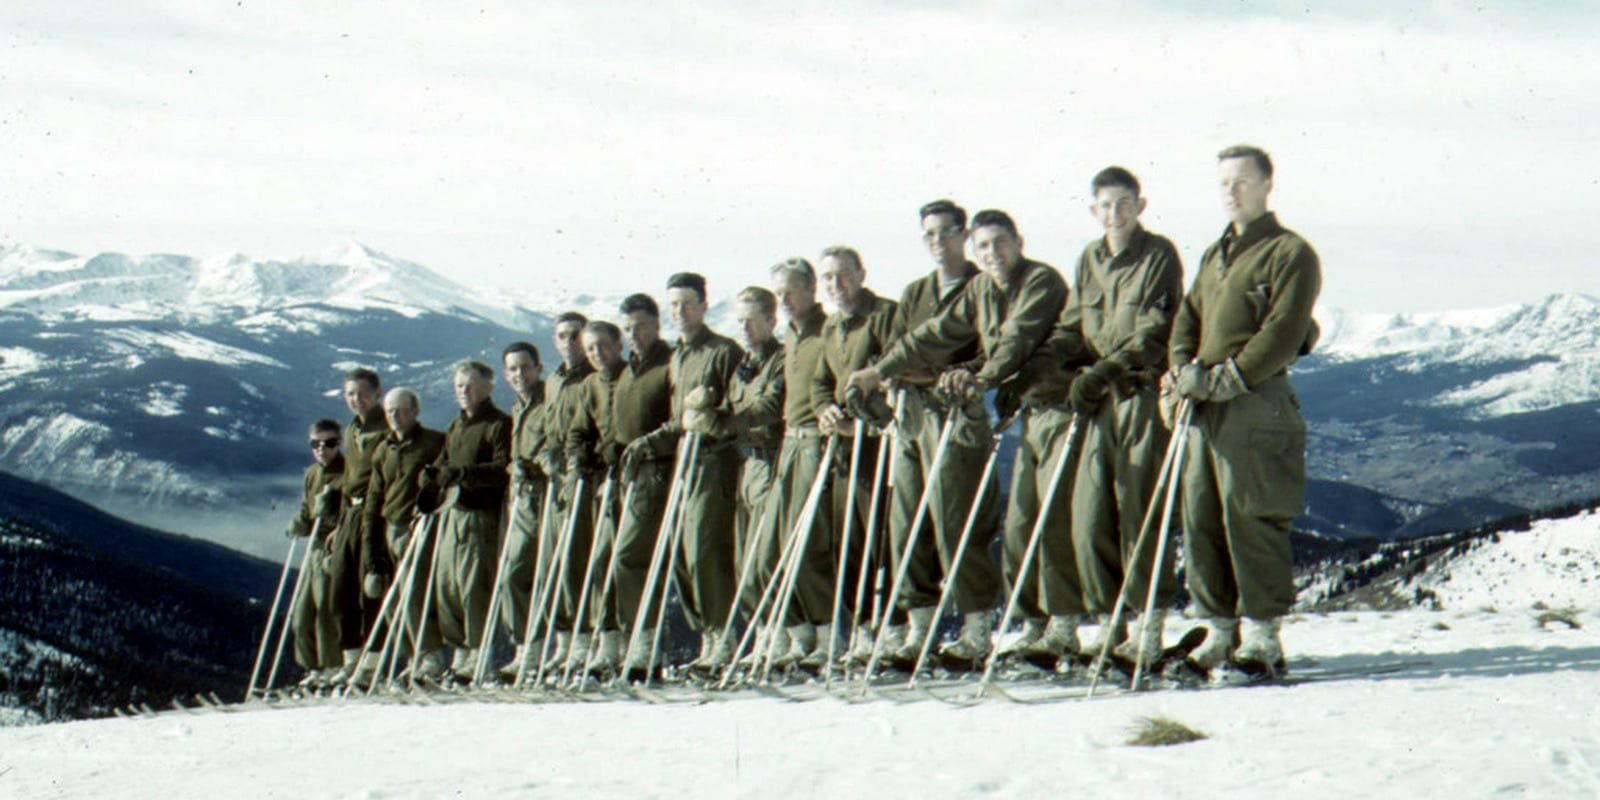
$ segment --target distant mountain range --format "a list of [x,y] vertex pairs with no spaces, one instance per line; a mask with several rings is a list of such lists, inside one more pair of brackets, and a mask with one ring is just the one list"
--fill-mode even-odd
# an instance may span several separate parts
[[[618,297],[539,297],[536,284],[521,296],[475,292],[414,263],[353,244],[324,258],[292,261],[101,254],[88,257],[18,246],[0,248],[0,470],[38,480],[125,517],[275,557],[277,534],[290,512],[305,463],[304,427],[316,417],[348,418],[337,392],[341,370],[360,364],[378,369],[387,385],[410,385],[424,396],[424,423],[442,427],[451,416],[448,365],[465,356],[495,363],[504,344],[523,338],[541,347],[548,365],[551,317],[569,307],[611,317]],[[1383,316],[1319,310],[1325,334],[1317,352],[1294,367],[1294,381],[1309,423],[1311,488],[1304,528],[1325,536],[1404,537],[1585,498],[1600,480],[1600,303],[1585,295],[1556,295],[1536,304],[1483,311]],[[719,327],[729,320],[725,301],[712,311]]]

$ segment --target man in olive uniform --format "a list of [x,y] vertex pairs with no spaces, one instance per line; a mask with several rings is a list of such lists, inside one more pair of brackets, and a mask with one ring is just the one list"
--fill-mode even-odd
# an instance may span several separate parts
[[[1075,289],[1052,339],[1060,356],[1073,363],[1089,364],[1074,375],[1067,400],[1085,427],[1072,494],[1071,535],[1089,612],[1111,615],[1125,577],[1128,585],[1127,616],[1143,611],[1157,542],[1153,531],[1136,561],[1134,552],[1169,438],[1159,416],[1158,382],[1164,370],[1172,318],[1183,292],[1181,263],[1175,247],[1165,238],[1144,230],[1138,219],[1146,205],[1135,175],[1115,165],[1098,172],[1091,181],[1092,212],[1106,234],[1087,245],[1076,267]],[[1160,566],[1156,607],[1144,628],[1146,660],[1159,656],[1166,608],[1176,591],[1170,556]],[[1098,654],[1107,636],[1117,643],[1125,638],[1124,630],[1110,630],[1108,617],[1099,642],[1090,643],[1085,652]],[[1131,660],[1139,654],[1139,642],[1129,640],[1118,652]]]
[[334,588],[334,603],[340,619],[340,643],[345,663],[343,672],[334,678],[335,683],[343,681],[357,668],[355,661],[375,620],[383,589],[381,581],[364,581],[365,573],[361,568],[367,515],[364,505],[376,454],[389,430],[381,404],[381,389],[379,376],[370,369],[356,368],[345,373],[342,387],[344,400],[354,417],[344,428],[342,448],[345,462],[342,512],[332,541],[329,566]]
[[542,442],[542,424],[546,386],[542,381],[542,364],[537,350],[532,343],[517,341],[507,346],[502,353],[502,378],[516,397],[510,415],[512,421],[507,509],[505,567],[497,590],[500,594],[499,620],[515,647],[513,659],[498,669],[501,680],[513,681],[526,654],[523,643],[531,602],[532,583],[536,566],[544,499],[548,484],[546,473],[536,462]]
[[[935,368],[904,373],[893,381],[897,393],[894,481],[889,528],[898,572],[900,558],[910,558],[906,584],[901,590],[900,604],[909,617],[904,647],[889,656],[903,663],[914,661],[931,625],[941,591],[941,581],[952,562],[974,502],[992,433],[980,395],[951,399],[935,391],[938,374],[948,368],[971,368],[980,355],[974,339]],[[960,297],[969,281],[981,272],[965,255],[967,211],[947,199],[925,204],[918,212],[923,241],[934,261],[935,270],[905,287],[898,308],[898,328],[909,332],[943,311]],[[985,640],[993,627],[992,612],[1001,584],[990,546],[999,528],[998,481],[991,480],[982,502],[977,505],[973,528],[958,571],[948,579],[954,604],[963,619],[964,639]],[[929,501],[915,551],[905,554],[912,525],[925,485]],[[934,463],[943,422],[952,419],[951,434],[936,474]]]
[[[809,387],[821,435],[839,437],[838,456],[833,463],[835,473],[826,502],[831,504],[834,536],[820,541],[814,535],[801,567],[828,575],[831,584],[837,577],[838,560],[846,525],[850,526],[850,551],[846,556],[846,599],[841,603],[852,614],[850,658],[864,663],[876,632],[869,628],[873,615],[870,590],[862,608],[854,608],[854,589],[861,570],[873,571],[888,564],[879,554],[888,549],[880,535],[872,553],[865,550],[866,529],[870,519],[873,480],[876,470],[879,430],[863,425],[864,441],[855,442],[856,421],[866,400],[851,389],[848,379],[854,372],[873,363],[901,334],[895,301],[880,297],[864,286],[866,271],[858,253],[849,247],[831,247],[823,251],[818,263],[820,280],[834,308],[822,331],[822,351]],[[830,637],[844,632],[834,627],[833,591],[827,594],[828,607],[822,609],[804,608],[809,620],[821,626],[816,630],[817,645],[801,663],[808,668],[822,667]],[[850,507],[849,464],[855,447],[859,448],[854,507]],[[895,624],[889,630],[889,647],[898,648],[903,638],[903,625]],[[792,628],[791,639],[801,639]]]
[[[491,596],[510,459],[510,418],[492,404],[493,370],[480,362],[464,361],[453,366],[453,387],[460,414],[450,423],[440,457],[422,473],[418,506],[423,511],[439,509],[437,568],[433,577],[433,616],[441,643],[456,650],[451,669],[458,680],[470,680],[476,667],[476,649],[483,638]],[[428,652],[415,674],[422,678],[435,678],[442,667],[438,650],[431,645],[425,619],[423,639]]]
[[1274,173],[1270,157],[1258,148],[1240,145],[1223,150],[1218,157],[1224,208],[1231,221],[1219,240],[1205,251],[1195,282],[1176,313],[1169,350],[1175,394],[1195,403],[1186,448],[1182,482],[1188,584],[1199,615],[1209,621],[1209,637],[1191,658],[1205,670],[1229,657],[1248,668],[1281,670],[1284,660],[1279,634],[1280,620],[1295,600],[1288,526],[1303,509],[1305,484],[1305,425],[1288,378],[1288,366],[1312,347],[1317,332],[1311,314],[1322,283],[1319,257],[1303,238],[1280,225],[1267,205]]
[[[939,389],[952,396],[998,389],[997,405],[1004,415],[1021,405],[1021,432],[1004,526],[1004,565],[1013,584],[1020,586],[1019,607],[1028,622],[1022,636],[1011,645],[1015,651],[1049,641],[1052,648],[1076,647],[1076,629],[1084,609],[1067,528],[1069,490],[1062,486],[1049,510],[1040,508],[1070,420],[1065,404],[1065,380],[1044,347],[1066,301],[1068,287],[1054,267],[1022,257],[1023,242],[1011,217],[1000,210],[984,210],[973,217],[970,242],[984,274],[971,279],[955,303],[901,338],[875,364],[851,377],[864,392],[878,387],[884,378],[938,368],[975,339],[982,353],[977,364],[944,371]],[[981,639],[960,639],[945,648],[950,662],[976,663],[984,659],[990,645],[987,635]],[[1018,575],[1032,529],[1041,512],[1047,522],[1033,573]]]
[[[611,545],[617,549],[617,567],[610,601],[601,610],[602,646],[596,660],[596,671],[602,673],[621,665],[627,635],[641,625],[640,641],[652,641],[661,609],[654,609],[647,620],[636,619],[668,496],[674,464],[671,452],[656,453],[640,449],[617,464],[624,485],[618,487],[619,499]],[[621,306],[623,336],[629,350],[628,364],[616,378],[611,409],[610,438],[601,455],[615,463],[617,452],[667,423],[672,418],[672,387],[669,370],[674,348],[660,338],[659,306],[650,296],[639,292],[624,299]],[[647,670],[648,647],[631,654],[630,673]]]
[[308,434],[314,463],[305,470],[302,501],[298,512],[288,525],[287,536],[294,537],[314,536],[307,546],[314,549],[309,559],[303,587],[295,606],[291,611],[296,662],[307,671],[303,686],[319,686],[330,682],[343,667],[343,657],[339,644],[339,620],[334,604],[334,590],[329,569],[328,543],[332,541],[342,505],[341,489],[344,484],[345,461],[340,451],[340,426],[335,420],[321,419],[311,425]]
[[[396,576],[395,570],[411,540],[421,470],[436,460],[443,447],[444,434],[420,425],[420,399],[411,389],[395,388],[385,395],[383,405],[390,433],[383,438],[374,459],[364,505],[367,517],[362,572],[366,582],[375,582],[385,589]],[[412,632],[416,631],[422,596],[414,591],[403,629]],[[362,664],[355,679],[358,684],[369,683],[376,667],[376,658]],[[416,557],[422,559],[431,557],[432,546]],[[413,574],[425,577],[428,571],[424,568]],[[416,563],[431,564],[431,560]]]
[[736,514],[736,562],[746,583],[738,587],[740,608],[748,620],[754,612],[765,584],[759,581],[752,566],[747,577],[744,565],[754,559],[776,563],[779,525],[768,511],[783,432],[782,412],[785,398],[784,349],[775,337],[777,301],[770,289],[751,285],[737,295],[736,318],[746,354],[737,371],[730,392],[732,422],[742,456]]
[[706,288],[704,277],[694,273],[677,273],[667,281],[667,299],[670,317],[682,335],[669,361],[672,387],[672,416],[662,427],[629,445],[637,457],[671,454],[683,433],[700,434],[695,467],[684,475],[686,483],[676,576],[678,595],[691,627],[701,632],[701,653],[690,666],[695,671],[719,670],[729,659],[731,644],[721,633],[728,620],[735,593],[733,529],[738,463],[736,445],[728,419],[730,410],[727,393],[743,354],[734,341],[713,331],[705,324]]
[[[796,256],[775,265],[770,269],[776,297],[786,316],[783,367],[784,400],[782,409],[783,439],[766,514],[777,527],[773,546],[757,552],[752,586],[765,590],[774,578],[778,561],[799,521],[810,488],[819,472],[823,446],[809,387],[822,353],[822,330],[827,317],[816,297],[816,274],[810,262]],[[793,601],[774,633],[778,642],[757,641],[753,654],[763,654],[770,647],[781,664],[795,664],[816,649],[815,624],[827,620],[822,616],[832,597],[831,570],[801,570],[796,583]],[[810,536],[828,543],[832,539],[830,515],[822,512],[815,517]],[[785,625],[795,630],[802,638],[791,641]]]

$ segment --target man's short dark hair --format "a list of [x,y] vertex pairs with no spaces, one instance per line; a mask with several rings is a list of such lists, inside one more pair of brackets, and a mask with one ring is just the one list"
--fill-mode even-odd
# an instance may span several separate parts
[[528,353],[535,367],[541,365],[540,357],[538,352],[534,345],[525,341],[516,341],[505,347],[502,353],[502,364],[507,357],[515,353]]
[[973,216],[971,226],[973,230],[990,226],[996,226],[1004,228],[1014,237],[1020,237],[1016,224],[1006,212],[995,209],[985,209]]
[[356,367],[345,372],[343,378],[344,382],[357,381],[365,383],[368,387],[376,390],[381,388],[381,383],[379,375],[374,371],[368,368],[362,367]]
[[820,254],[819,259],[833,258],[846,260],[852,263],[856,271],[860,272],[864,270],[864,264],[858,252],[849,246],[836,245],[825,248]]
[[600,320],[592,320],[585,325],[584,332],[607,337],[615,342],[620,342],[621,338],[621,331],[616,325],[608,321]]
[[1273,174],[1273,167],[1271,159],[1267,152],[1256,146],[1245,144],[1238,144],[1224,149],[1218,153],[1217,158],[1218,162],[1234,158],[1250,158],[1264,177],[1270,179]]
[[772,291],[760,286],[749,286],[739,292],[737,296],[738,301],[756,306],[766,317],[773,318],[776,314],[776,298]]
[[620,312],[624,315],[629,315],[638,312],[644,312],[652,317],[659,318],[659,307],[652,297],[644,293],[635,293],[624,298],[620,305]]
[[339,423],[333,419],[323,418],[314,422],[310,427],[310,433],[314,435],[324,433],[340,434],[342,429]]
[[1139,181],[1130,171],[1120,166],[1110,166],[1097,173],[1091,181],[1091,195],[1097,195],[1100,190],[1108,188],[1118,187],[1125,188],[1132,192],[1135,197],[1139,196],[1141,191]]
[[919,210],[919,221],[924,220],[929,216],[940,215],[952,216],[958,229],[966,229],[968,217],[966,210],[948,199],[939,199],[923,205]]
[[587,324],[588,320],[586,316],[579,312],[575,311],[568,311],[562,313],[555,318],[554,325],[558,327],[564,324],[571,323],[577,323],[580,327]]
[[695,291],[703,304],[706,300],[706,281],[704,277],[696,273],[688,272],[680,272],[672,275],[667,279],[666,289],[689,289]]

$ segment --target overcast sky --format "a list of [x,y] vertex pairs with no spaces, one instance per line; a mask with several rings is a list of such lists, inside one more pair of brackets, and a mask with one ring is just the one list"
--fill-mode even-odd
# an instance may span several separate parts
[[1325,304],[1358,310],[1399,311],[1498,305],[1561,291],[1600,292],[1600,61],[1593,38],[1600,16],[1593,3],[1455,3],[1221,4],[1228,12],[1191,12],[1190,4],[854,3],[799,9],[769,3],[239,2],[9,3],[0,12],[0,238],[75,252],[245,253],[266,259],[318,255],[353,239],[487,289],[525,283],[543,290],[656,291],[669,271],[704,271],[718,296],[760,281],[771,262],[843,242],[863,251],[872,285],[890,295],[930,266],[917,238],[916,207],[936,197],[1013,212],[1030,254],[1067,271],[1097,230],[1086,210],[1088,178],[1103,165],[1124,164],[1142,177],[1150,203],[1146,225],[1175,239],[1190,270],[1222,228],[1213,154],[1242,140],[1270,149],[1278,166],[1273,208],[1322,254]]

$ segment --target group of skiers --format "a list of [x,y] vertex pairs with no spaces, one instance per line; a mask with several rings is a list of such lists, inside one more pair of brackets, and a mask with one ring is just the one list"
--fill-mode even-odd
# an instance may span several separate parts
[[[1303,508],[1305,431],[1286,369],[1313,346],[1320,267],[1315,251],[1267,210],[1273,167],[1265,151],[1241,144],[1217,156],[1227,228],[1206,253],[1187,295],[1177,249],[1139,224],[1146,202],[1132,173],[1112,166],[1092,177],[1092,212],[1106,232],[1083,250],[1070,285],[1054,267],[1026,257],[1017,224],[998,209],[972,215],[946,199],[922,205],[917,220],[935,268],[890,301],[868,289],[861,255],[843,246],[775,264],[768,286],[748,286],[735,297],[739,343],[708,328],[706,280],[693,272],[671,275],[663,299],[678,341],[662,340],[659,304],[645,293],[626,297],[612,322],[568,312],[556,317],[550,375],[532,343],[506,346],[499,374],[518,399],[507,414],[492,403],[493,368],[470,360],[452,368],[458,415],[442,434],[419,424],[420,398],[403,387],[383,393],[377,373],[360,368],[345,374],[344,397],[354,419],[314,423],[303,505],[288,533],[313,537],[303,587],[293,604],[294,655],[312,683],[372,681],[382,640],[403,641],[414,681],[512,680],[548,664],[597,674],[648,675],[662,663],[657,645],[669,590],[702,642],[688,671],[718,674],[743,661],[770,669],[923,663],[944,610],[960,613],[960,633],[933,653],[949,669],[980,668],[993,656],[1069,665],[1107,649],[1146,667],[1161,655],[1165,614],[1177,590],[1172,553],[1159,545],[1160,487],[1176,493],[1189,593],[1208,634],[1186,657],[1190,667],[1282,669],[1279,623],[1294,599],[1288,524]],[[995,458],[1002,428],[1015,429],[1018,443],[1002,514]],[[509,663],[485,665],[500,633],[516,646]]]

